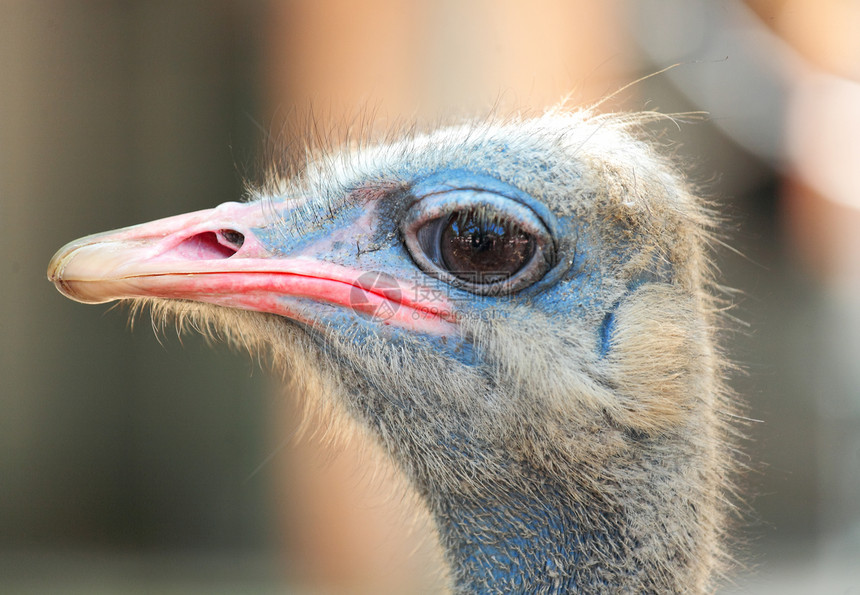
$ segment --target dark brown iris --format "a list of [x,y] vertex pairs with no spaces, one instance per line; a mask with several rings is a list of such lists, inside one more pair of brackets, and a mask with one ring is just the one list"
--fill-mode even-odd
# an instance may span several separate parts
[[535,250],[533,238],[512,222],[489,220],[472,211],[463,213],[456,213],[449,218],[441,233],[440,242],[440,250],[442,261],[449,272],[462,280],[473,283],[486,284],[502,281],[511,277],[529,262]]

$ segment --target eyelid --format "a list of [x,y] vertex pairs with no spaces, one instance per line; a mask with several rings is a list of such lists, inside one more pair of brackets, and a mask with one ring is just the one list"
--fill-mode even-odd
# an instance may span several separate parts
[[[544,228],[548,230],[554,242],[561,232],[555,216],[550,208],[542,202],[537,200],[519,188],[489,175],[476,173],[468,170],[451,169],[435,173],[417,181],[411,188],[411,192],[417,198],[416,202],[409,206],[410,210],[417,203],[437,195],[447,194],[452,192],[463,193],[477,193],[495,196],[500,199],[520,204],[531,210],[543,224]],[[558,247],[554,245],[554,250]]]
[[445,217],[457,211],[465,210],[486,209],[487,211],[512,220],[524,231],[538,235],[551,235],[547,225],[529,207],[511,199],[494,193],[475,190],[453,190],[448,192],[428,196],[413,204],[403,221],[403,230],[410,229],[417,222],[427,222],[441,217]]

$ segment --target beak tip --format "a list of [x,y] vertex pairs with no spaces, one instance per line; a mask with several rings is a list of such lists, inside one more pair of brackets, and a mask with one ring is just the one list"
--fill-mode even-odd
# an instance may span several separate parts
[[109,300],[97,298],[84,291],[87,282],[82,280],[70,279],[66,273],[69,265],[78,254],[82,244],[80,240],[66,245],[56,252],[50,261],[47,270],[47,278],[63,296],[81,303],[102,303]]
[[60,249],[51,259],[48,265],[47,272],[47,279],[52,283],[56,284],[62,280],[62,264],[66,253],[65,249]]

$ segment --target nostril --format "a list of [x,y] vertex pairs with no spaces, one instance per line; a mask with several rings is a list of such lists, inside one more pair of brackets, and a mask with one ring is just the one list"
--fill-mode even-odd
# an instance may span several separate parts
[[244,235],[237,231],[229,229],[223,229],[219,230],[219,234],[233,247],[237,248],[241,248],[244,242]]
[[[234,255],[242,244],[245,237],[241,234],[231,230],[222,230],[218,232],[223,236],[223,240],[214,232],[203,232],[187,238],[171,251],[176,256],[191,260],[206,260],[225,259]],[[237,241],[229,241],[223,233],[227,231],[239,237]],[[234,247],[229,245],[225,242],[237,245]]]

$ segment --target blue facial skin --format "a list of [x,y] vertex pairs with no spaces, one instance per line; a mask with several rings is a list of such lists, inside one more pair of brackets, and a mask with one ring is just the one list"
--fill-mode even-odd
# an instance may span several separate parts
[[[504,316],[508,308],[521,306],[541,311],[550,317],[567,318],[578,312],[611,312],[614,304],[603,304],[598,297],[605,292],[592,290],[602,281],[587,268],[588,256],[593,253],[592,238],[573,219],[557,217],[548,207],[517,188],[487,175],[458,170],[446,170],[421,177],[389,196],[379,200],[397,204],[387,209],[380,208],[373,220],[374,229],[360,230],[354,241],[345,241],[314,257],[345,266],[386,274],[404,281],[417,291],[433,291],[441,293],[454,307],[460,316],[486,320],[495,316]],[[532,209],[556,242],[551,248],[552,266],[543,276],[530,286],[506,295],[482,296],[444,282],[418,268],[404,243],[397,215],[402,215],[423,198],[457,190],[476,190],[493,193]],[[306,212],[299,215],[300,223],[287,219],[253,231],[276,254],[287,256],[298,253],[315,242],[330,237],[334,230],[348,228],[369,206],[347,198],[331,209],[321,209],[317,217],[309,217]],[[348,325],[358,339],[362,332],[376,335],[381,330],[378,323],[345,308],[340,313],[328,308],[325,317],[336,326]],[[427,336],[427,340],[459,362],[474,365],[475,355],[468,340],[461,337],[449,337],[442,341],[437,337]],[[603,357],[608,351],[609,323],[596,330],[596,348]],[[397,333],[409,333],[414,339],[414,332],[391,327],[390,340],[397,341]]]
[[[378,201],[385,204],[371,206],[346,199],[314,221],[302,215],[301,234],[291,232],[288,220],[254,230],[260,240],[276,254],[297,254],[314,242],[330,237],[334,230],[346,228],[370,207],[378,209],[370,230],[356,230],[355,242],[345,241],[315,258],[367,271],[375,271],[444,292],[460,316],[487,317],[506,313],[512,306],[540,311],[551,318],[592,320],[597,356],[607,357],[619,296],[607,301],[599,287],[603,281],[589,264],[597,240],[575,220],[556,216],[548,207],[517,188],[486,175],[454,169],[422,176]],[[576,591],[575,567],[588,543],[612,539],[607,533],[580,533],[575,504],[556,486],[547,484],[537,475],[529,480],[533,490],[519,494],[508,494],[504,501],[467,500],[455,495],[439,495],[430,505],[444,521],[439,530],[455,572],[476,593],[490,585],[500,585],[505,592],[524,590],[525,582],[541,578],[557,592]],[[532,209],[554,239],[549,270],[530,286],[507,295],[483,296],[446,284],[418,268],[403,241],[400,220],[410,207],[424,198],[458,190],[476,190],[494,193]],[[337,306],[318,306],[308,301],[306,305],[338,332],[343,329],[358,342],[382,334],[392,345],[414,343],[414,332],[394,326],[381,327],[380,321]],[[431,344],[433,350],[464,366],[481,367],[481,356],[467,336],[444,337],[426,336],[422,340]],[[436,444],[454,466],[464,459],[480,461],[489,447],[468,436],[439,435]],[[404,400],[392,395],[385,403],[420,417]],[[372,398],[364,388],[374,389],[369,378],[366,385],[355,392],[364,407]],[[337,359],[325,337],[309,329],[321,348]],[[491,543],[480,543],[471,536],[482,535],[504,536]],[[546,543],[552,543],[556,551],[546,552]],[[415,423],[433,423],[414,417]],[[541,499],[533,494],[536,486]]]

